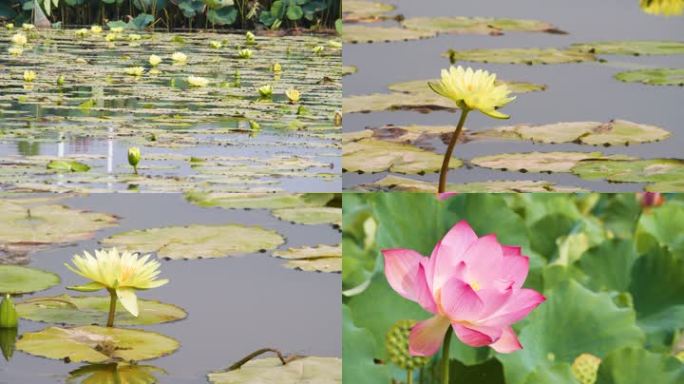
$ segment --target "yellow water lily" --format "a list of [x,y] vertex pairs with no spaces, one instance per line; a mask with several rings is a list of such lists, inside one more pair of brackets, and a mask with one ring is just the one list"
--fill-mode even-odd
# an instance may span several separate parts
[[290,102],[294,104],[295,103],[299,102],[300,98],[301,95],[299,91],[293,88],[289,88],[285,93]]
[[12,23],[8,23],[4,25],[7,30],[13,30],[14,28],[14,24]]
[[112,42],[118,39],[119,35],[115,33],[109,33],[105,36],[105,40],[109,42]]
[[428,83],[429,87],[435,92],[454,101],[459,108],[463,110],[478,110],[491,117],[499,119],[506,119],[510,117],[500,112],[496,109],[503,106],[515,99],[515,97],[510,96],[510,91],[505,84],[496,84],[496,74],[491,74],[487,71],[483,70],[474,70],[470,68],[465,69],[460,66],[456,67],[452,66],[447,70],[442,70],[440,81],[435,83],[431,82]]
[[252,32],[248,31],[245,35],[245,39],[247,44],[253,44],[256,42],[256,38],[254,34]]
[[329,42],[328,40],[328,46],[335,49],[341,49],[343,46],[342,42],[334,40],[330,40]]
[[277,63],[274,63],[272,66],[272,71],[277,73],[282,71],[282,69],[281,64]]
[[220,49],[222,46],[222,42],[213,40],[209,42],[210,47],[214,49]]
[[122,27],[114,27],[110,28],[110,30],[112,33],[119,34],[123,32],[124,28]]
[[319,46],[314,47],[312,50],[313,53],[317,55],[321,55],[323,53],[325,49],[324,47],[319,45]]
[[35,80],[37,76],[35,72],[31,70],[26,70],[28,71],[24,71],[23,78],[25,82],[31,82]]
[[129,34],[128,36],[128,40],[131,41],[137,41],[141,40],[142,36],[138,34]]
[[138,77],[143,75],[145,70],[143,67],[128,67],[130,68],[126,68],[126,74],[131,75],[129,76],[134,76]]
[[149,60],[148,60],[151,66],[155,67],[161,63],[162,62],[162,58],[160,56],[152,54],[152,55],[149,56]]
[[681,16],[684,12],[684,0],[640,0],[640,6],[644,12],[650,14],[654,15],[671,16]]
[[21,47],[17,46],[12,46],[8,48],[8,53],[12,56],[21,56],[23,52],[23,50]]
[[35,26],[33,24],[27,23],[23,23],[22,25],[22,29],[24,29],[26,31],[30,31],[35,29]]
[[247,59],[251,58],[253,53],[252,52],[250,49],[241,49],[239,50],[238,51],[238,57],[242,59]]
[[171,57],[173,62],[179,64],[187,62],[187,57],[184,53],[180,52],[174,52]]
[[269,84],[258,88],[258,92],[261,97],[264,98],[270,98],[272,95],[273,91],[273,87]]
[[192,75],[187,78],[187,80],[189,85],[193,87],[205,87],[208,85],[209,81],[208,79],[202,77],[196,76],[192,76]]
[[76,30],[75,33],[77,36],[82,38],[88,35],[88,29],[84,28],[83,28]]
[[90,29],[90,31],[94,34],[98,34],[102,33],[103,30],[101,26],[97,25],[92,25]]
[[11,43],[15,45],[22,46],[26,45],[28,40],[27,39],[26,35],[22,33],[15,33],[11,38]]
[[113,326],[117,299],[129,313],[137,317],[139,313],[136,290],[145,290],[162,286],[168,283],[168,279],[158,279],[160,263],[148,255],[143,256],[136,253],[126,252],[119,252],[116,248],[96,250],[93,255],[87,252],[82,255],[75,255],[72,259],[73,266],[65,263],[66,267],[73,272],[92,281],[84,285],[67,287],[69,289],[84,292],[92,292],[106,289],[110,294],[111,299],[109,316],[107,326]]

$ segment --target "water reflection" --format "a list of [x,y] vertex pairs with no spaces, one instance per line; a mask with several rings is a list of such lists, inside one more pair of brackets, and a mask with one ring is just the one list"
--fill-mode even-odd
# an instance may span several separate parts
[[66,383],[71,384],[113,384],[117,383],[126,384],[153,384],[158,382],[157,374],[167,374],[162,368],[149,365],[140,365],[128,363],[109,363],[105,364],[87,364],[69,373]]
[[644,12],[649,14],[661,16],[681,16],[684,12],[684,0],[640,0],[640,6]]
[[40,143],[35,141],[17,141],[17,152],[23,156],[35,156],[40,154]]
[[2,354],[6,361],[10,361],[13,355],[15,349],[15,345],[18,337],[18,328],[0,328],[0,349],[2,352]]

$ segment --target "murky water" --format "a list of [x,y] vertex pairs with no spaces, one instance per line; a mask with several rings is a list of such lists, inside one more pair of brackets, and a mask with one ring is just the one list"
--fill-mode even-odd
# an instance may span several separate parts
[[[611,0],[598,2],[587,0],[568,2],[557,0],[523,0],[519,1],[487,0],[473,2],[445,0],[429,0],[423,1],[398,0],[386,2],[397,5],[397,13],[407,17],[426,16],[472,16],[535,19],[549,22],[568,33],[567,35],[507,32],[502,36],[445,35],[418,41],[345,45],[344,64],[358,66],[358,73],[344,77],[344,96],[388,92],[387,86],[392,83],[438,77],[441,69],[448,67],[449,61],[440,55],[448,49],[566,47],[573,43],[603,40],[676,40],[684,35],[684,17],[660,17],[646,14],[640,9],[638,0]],[[684,158],[684,127],[681,123],[684,114],[681,108],[684,88],[673,86],[651,86],[617,81],[612,77],[615,73],[629,69],[656,67],[683,68],[684,55],[629,57],[628,56],[601,56],[609,62],[526,66],[522,65],[468,63],[464,64],[496,72],[501,79],[547,84],[548,90],[523,94],[503,110],[512,116],[507,122],[500,122],[479,114],[471,114],[466,125],[473,130],[526,123],[541,124],[569,121],[606,121],[618,119],[659,126],[673,133],[666,141],[625,147],[598,148],[576,145],[536,145],[522,142],[500,141],[474,142],[457,146],[455,156],[462,159],[470,159],[476,156],[508,152],[551,151],[601,151],[608,154],[621,153],[645,158],[668,157]],[[476,167],[453,170],[448,174],[450,182],[464,182],[494,180],[549,180],[561,185],[570,185],[601,191],[624,191],[641,190],[644,184],[612,184],[602,181],[585,181],[571,174],[538,175],[496,171]],[[407,111],[345,114],[344,130],[348,132],[389,124],[404,125],[416,124],[433,125],[455,124],[458,114],[438,110],[429,114]],[[388,173],[361,175],[344,173],[344,188],[379,180]],[[417,179],[435,181],[438,175],[412,176]],[[437,153],[444,153],[444,144],[436,148]]]
[[[159,376],[160,383],[204,383],[208,372],[223,369],[253,351],[263,347],[275,347],[284,352],[306,355],[341,356],[340,275],[297,271],[283,268],[283,261],[264,254],[254,254],[241,257],[184,261],[162,261],[162,276],[171,280],[169,284],[138,296],[180,305],[189,313],[188,318],[178,322],[137,328],[155,331],[179,339],[182,347],[172,355],[143,363],[163,368],[168,374]],[[291,224],[279,221],[263,210],[232,210],[199,208],[184,201],[181,195],[169,194],[123,195],[101,194],[67,199],[63,203],[71,207],[115,214],[121,217],[119,226],[98,232],[94,239],[36,253],[32,257],[31,266],[55,272],[62,276],[62,284],[32,296],[65,294],[64,286],[82,283],[83,279],[68,271],[64,265],[75,253],[98,247],[97,241],[115,233],[129,230],[172,225],[233,223],[259,225],[276,230],[288,240],[282,247],[339,243],[340,233],[329,226],[308,226]],[[70,372],[80,365],[38,358],[16,351],[10,363],[0,359],[0,383],[50,384],[64,381]],[[20,333],[43,329],[47,324],[26,321],[20,323]]]

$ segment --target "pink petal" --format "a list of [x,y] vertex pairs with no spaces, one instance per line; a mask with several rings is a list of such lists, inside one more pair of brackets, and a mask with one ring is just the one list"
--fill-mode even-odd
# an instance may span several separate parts
[[433,313],[437,313],[437,306],[434,300],[433,295],[428,286],[426,278],[425,269],[425,265],[428,260],[424,257],[419,266],[415,284],[415,294],[417,298],[417,302],[427,311]]
[[523,348],[519,341],[515,333],[511,327],[506,327],[503,331],[501,337],[494,343],[489,346],[499,353],[510,353]]
[[483,324],[492,325],[510,325],[524,318],[534,309],[547,299],[544,296],[538,292],[531,289],[521,289],[516,291],[504,306],[497,311],[486,318],[479,321]]
[[493,288],[482,289],[476,292],[477,296],[483,301],[484,305],[477,319],[471,319],[471,321],[478,323],[483,319],[492,316],[501,310],[508,302],[514,293],[514,287],[509,286],[504,289],[491,289]]
[[456,276],[444,284],[440,291],[440,301],[442,310],[452,321],[463,320],[474,320],[478,318],[485,304],[471,286],[461,280]]
[[437,198],[442,201],[450,198],[457,195],[459,193],[455,192],[445,192],[441,193],[438,193]]
[[466,275],[466,279],[470,284],[475,283],[481,288],[492,287],[500,277],[500,271],[499,267],[503,259],[503,251],[501,246],[494,235],[488,235],[480,238],[468,248],[465,258],[465,262],[467,267]]
[[517,246],[512,246],[502,245],[503,253],[504,256],[521,256],[522,254],[521,247]]
[[419,253],[409,249],[385,249],[381,251],[385,260],[385,275],[391,287],[398,293],[405,298],[413,301],[417,301],[416,286],[420,263],[423,258]]
[[512,285],[517,288],[521,288],[525,281],[529,270],[529,259],[527,256],[517,255],[506,255],[504,250],[504,256],[500,265],[501,274],[499,278],[500,280],[513,283]]
[[434,263],[431,271],[428,267],[429,277],[432,277],[431,288],[434,293],[437,290],[448,280],[453,276],[453,270],[460,262],[464,260],[465,253],[471,245],[479,239],[475,233],[466,221],[461,221],[453,226],[438,244],[435,248],[431,257],[431,263]]
[[[465,325],[458,323],[452,323],[452,326],[457,337],[465,344],[474,347],[480,347],[488,345],[492,343],[494,339],[500,337],[501,333],[494,330],[496,329],[484,329],[477,327],[479,329],[473,329],[476,327],[469,325]],[[488,333],[492,333],[494,337],[487,334]]]
[[442,344],[445,334],[450,324],[448,318],[441,316],[435,316],[431,318],[417,323],[411,330],[409,337],[409,351],[411,355],[418,356],[430,356],[435,354],[439,349]]

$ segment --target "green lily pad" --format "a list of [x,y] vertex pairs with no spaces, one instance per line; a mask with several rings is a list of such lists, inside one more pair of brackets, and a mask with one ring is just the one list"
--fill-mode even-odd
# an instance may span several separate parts
[[319,245],[315,247],[306,246],[297,248],[292,248],[282,251],[277,251],[273,252],[273,256],[280,258],[287,259],[286,267],[293,269],[299,269],[305,271],[334,272],[338,273],[342,271],[342,251],[341,246]]
[[292,222],[299,224],[311,225],[322,224],[333,224],[338,226],[341,225],[342,217],[342,212],[341,208],[327,207],[301,207],[297,208],[276,209],[271,213],[276,217],[282,220]]
[[116,363],[96,364],[88,364],[70,372],[67,381],[68,384],[78,383],[83,384],[108,383],[124,383],[147,384],[153,384],[158,382],[156,375],[167,373],[162,369],[154,366],[115,362]]
[[53,160],[48,163],[47,168],[48,169],[64,172],[86,172],[90,170],[90,166],[86,164],[77,161],[61,160]]
[[342,3],[342,9],[343,19],[345,23],[362,22],[370,22],[382,20],[388,17],[386,13],[394,11],[396,6],[379,2],[362,0],[347,0]]
[[0,293],[20,294],[36,292],[44,290],[59,284],[61,280],[57,274],[28,267],[12,265],[0,265]]
[[591,180],[602,178],[614,182],[671,182],[680,181],[684,175],[684,161],[677,159],[653,159],[645,160],[613,159],[605,158],[603,159],[586,160],[580,162],[572,168],[572,172],[582,178]]
[[672,181],[658,182],[644,186],[644,190],[650,192],[684,192],[684,180],[676,180]]
[[393,42],[416,40],[423,39],[435,36],[435,33],[430,31],[423,31],[411,30],[406,28],[396,27],[371,27],[363,25],[346,25],[342,36],[345,43],[350,43],[355,44],[360,43]]
[[[17,312],[21,317],[29,320],[50,323],[70,325],[105,325],[109,307],[110,300],[109,296],[78,296],[60,295],[62,296],[33,298],[16,304]],[[147,325],[171,322],[183,319],[188,315],[183,309],[174,305],[162,303],[157,301],[138,299],[139,317],[134,317],[119,304],[117,308],[115,323],[119,325]]]
[[646,350],[642,348],[630,347],[626,347],[614,351],[607,355],[600,364],[597,375],[597,384],[638,384],[651,382],[654,383],[680,383],[684,381],[684,364],[673,356],[655,353]]
[[104,246],[120,248],[124,250],[146,253],[155,253],[158,257],[175,260],[186,259],[213,258],[243,255],[273,249],[284,243],[283,237],[275,231],[255,226],[248,226],[232,224],[224,225],[201,225],[175,226],[138,230],[116,234],[101,241]]
[[275,209],[292,208],[315,207],[323,207],[336,197],[334,193],[312,193],[304,194],[282,193],[204,193],[190,192],[186,194],[186,200],[203,207],[220,207],[230,209]]
[[348,76],[354,74],[358,72],[358,67],[351,65],[346,65],[342,67],[342,76]]
[[485,18],[457,17],[417,17],[405,19],[401,23],[404,27],[413,30],[437,33],[452,34],[467,34],[500,35],[508,31],[517,32],[532,32],[565,33],[549,23],[536,20]]
[[[400,144],[372,139],[361,139],[354,141],[345,141],[343,147],[343,155],[342,162],[343,170],[348,172],[373,173],[386,171],[409,174],[419,174],[435,172],[440,170],[443,159],[442,155],[420,149],[410,145]],[[453,157],[449,164],[449,168],[453,169],[461,166],[463,162]]]
[[605,157],[599,152],[532,152],[528,153],[508,153],[477,157],[471,160],[472,163],[481,167],[508,171],[531,172],[546,172],[550,173],[561,172],[570,172],[580,161],[597,159]]
[[635,82],[650,85],[657,85],[684,86],[684,69],[662,68],[656,69],[643,69],[616,73],[615,78],[624,82]]
[[329,384],[342,383],[342,359],[331,357],[321,357],[309,356],[296,359],[283,365],[279,358],[267,358],[252,360],[237,369],[231,371],[213,372],[208,375],[209,382],[213,384],[240,384],[244,383],[277,384],[289,384],[312,383]]
[[137,361],[152,359],[171,354],[181,345],[173,339],[154,332],[94,326],[81,326],[83,327],[68,328],[50,327],[40,331],[24,333],[16,345],[17,349],[29,354],[52,359],[65,360],[72,362],[82,362],[99,363],[108,362],[112,360]]
[[506,48],[502,49],[485,49],[463,50],[450,50],[442,55],[449,58],[453,64],[460,61],[505,64],[525,64],[529,65],[540,64],[552,64],[573,63],[588,62],[597,60],[592,53],[583,52],[578,50],[562,50],[554,48]]
[[[419,94],[428,93],[436,95],[437,94],[428,87],[428,82],[438,82],[438,79],[430,79],[426,80],[415,80],[390,84],[388,87],[391,91],[412,94]],[[514,93],[519,94],[546,90],[546,85],[519,81],[505,81],[497,80],[496,85],[506,85],[511,92]]]
[[684,54],[684,42],[674,41],[600,41],[602,42],[583,43],[579,43],[571,45],[571,49],[592,54],[619,55],[632,55],[636,56],[645,55],[665,55]]

